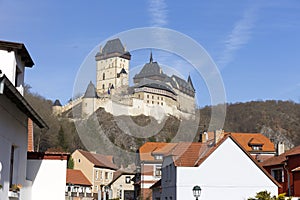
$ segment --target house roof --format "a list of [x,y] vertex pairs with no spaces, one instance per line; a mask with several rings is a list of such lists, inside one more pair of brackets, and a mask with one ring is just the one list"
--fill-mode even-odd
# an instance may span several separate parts
[[[44,121],[19,92],[6,76],[0,74],[0,95],[3,94],[5,94],[15,105],[16,103],[17,108],[26,115],[37,125],[41,128],[48,128],[47,124]],[[3,91],[1,91],[1,85],[4,84],[3,87]]]
[[81,171],[82,170],[67,169],[66,180],[66,184],[67,184],[71,183],[70,184],[86,186],[90,186],[92,185],[91,183],[85,176]]
[[27,152],[27,159],[30,160],[68,160],[70,154],[65,152]]
[[132,172],[128,172],[121,170],[117,170],[119,171],[114,172],[112,181],[108,184],[111,185],[117,180],[117,179],[123,175],[134,175],[136,174]]
[[78,150],[80,153],[92,163],[93,163],[95,167],[107,168],[115,170],[119,168],[112,162],[111,156],[102,155],[102,154],[93,153],[81,150]]
[[159,180],[153,184],[150,188],[151,189],[157,188],[161,188],[161,179]]
[[[247,155],[249,159],[251,159],[258,168],[267,176],[279,187],[281,187],[279,183],[261,166],[258,163],[239,143],[231,134],[227,134],[215,145],[214,146],[210,146],[202,143],[183,143],[180,147],[181,142],[174,148],[174,152],[173,155],[175,155],[177,150],[179,154],[183,149],[181,148],[186,148],[186,152],[182,153],[178,156],[171,156],[173,157],[174,165],[178,167],[197,167],[201,165],[221,144],[229,138]],[[179,147],[176,151],[176,148],[178,145]],[[200,145],[195,145],[197,144],[202,144]],[[186,146],[189,145],[191,146]]]
[[286,160],[288,156],[290,156],[300,154],[300,146],[296,146],[298,147],[295,147],[289,150],[284,153],[277,156],[272,157],[268,159],[262,163],[262,166],[266,166],[279,165],[284,164],[284,163]]
[[0,41],[0,49],[8,51],[16,51],[21,57],[22,61],[24,61],[26,67],[31,67],[35,64],[34,63],[31,57],[24,44],[22,43],[11,42],[5,41]]
[[199,159],[206,155],[206,154],[210,148],[207,144],[201,143],[196,143],[180,142],[170,151],[169,155],[172,155],[173,157],[174,162],[175,166],[181,166],[192,167],[196,165]]
[[141,162],[142,161],[155,161],[155,159],[153,155],[151,154],[154,152],[157,154],[163,154],[163,155],[169,152],[177,143],[173,143],[155,142],[147,142],[139,148],[139,153]]
[[269,152],[275,152],[275,148],[273,143],[271,142],[269,138],[260,133],[224,133],[227,134],[231,134],[231,135],[243,148],[249,152],[251,152],[253,151],[251,145],[262,145],[262,150],[258,150],[260,151]]

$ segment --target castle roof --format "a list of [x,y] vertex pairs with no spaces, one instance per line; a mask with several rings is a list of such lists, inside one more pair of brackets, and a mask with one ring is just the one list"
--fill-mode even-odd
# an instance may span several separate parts
[[108,58],[118,56],[123,57],[127,59],[129,59],[131,58],[131,54],[127,51],[126,50],[121,41],[119,38],[114,38],[116,39],[109,40],[105,45],[101,51],[96,54],[96,60],[99,60]]
[[156,78],[160,77],[160,79],[164,79],[168,76],[164,74],[161,68],[157,62],[153,62],[152,53],[151,51],[150,59],[149,63],[146,63],[140,72],[134,76],[134,80],[138,79],[147,78],[152,78],[153,80],[154,76]]
[[62,106],[62,105],[58,99],[57,98],[53,104],[53,106]]
[[144,78],[136,85],[135,84],[135,88],[148,87],[158,89],[165,90],[170,92],[176,95],[176,92],[168,85],[162,81],[155,80]]
[[[174,87],[182,92],[191,96],[195,96],[194,95],[195,90],[194,90],[192,85],[183,79],[175,75],[172,75],[171,79],[172,79],[171,83],[173,87]],[[174,82],[172,82],[173,80]],[[173,83],[175,82],[175,84]]]
[[84,95],[83,98],[96,98],[97,96],[96,89],[93,83],[90,81],[90,82]]

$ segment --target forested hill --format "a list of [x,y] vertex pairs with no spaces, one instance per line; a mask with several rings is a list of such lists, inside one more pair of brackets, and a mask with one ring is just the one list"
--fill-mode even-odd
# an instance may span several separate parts
[[[284,140],[285,142],[300,146],[300,104],[288,101],[270,101],[256,101],[243,103],[227,104],[227,113],[224,128],[225,132],[262,132],[276,142]],[[49,125],[50,129],[45,133],[36,128],[34,132],[35,148],[41,151],[45,151],[50,148],[71,152],[78,148],[85,149],[84,145],[82,144],[72,119],[62,118],[58,118],[52,114],[52,101],[46,99],[37,94],[32,94],[27,86],[25,97]],[[111,114],[107,113],[102,109],[99,109],[95,115],[101,114],[102,117],[98,117],[99,123],[110,140],[122,148],[131,148],[133,151],[146,141],[163,141],[167,142],[171,141],[175,134],[182,130],[186,132],[191,126],[198,126],[198,124],[192,124],[192,122],[185,122],[185,129],[181,127],[182,120],[176,118],[171,116],[166,119],[163,126],[158,134],[147,139],[131,138],[123,130],[119,128],[115,118]],[[204,125],[208,126],[210,119],[210,115],[211,107],[208,106],[200,109],[200,128]],[[145,125],[150,121],[154,120],[153,118],[144,116],[130,117],[135,123]],[[195,141],[199,138],[196,136]]]

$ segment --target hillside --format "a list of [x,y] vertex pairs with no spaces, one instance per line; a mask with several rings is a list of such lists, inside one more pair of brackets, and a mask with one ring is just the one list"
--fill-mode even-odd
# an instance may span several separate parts
[[[31,92],[27,86],[25,97],[30,103],[44,119],[51,128],[46,132],[42,132],[36,128],[34,134],[35,148],[41,151],[45,151],[49,148],[71,152],[78,148],[85,149],[84,143],[88,145],[98,152],[107,153],[113,153],[117,157],[121,155],[121,152],[116,151],[110,147],[109,142],[123,150],[130,152],[135,152],[145,141],[158,141],[169,142],[198,140],[198,133],[209,126],[211,107],[209,106],[200,109],[197,115],[201,116],[200,122],[191,120],[180,120],[172,116],[167,117],[160,125],[154,118],[145,116],[137,116],[133,117],[127,116],[123,116],[115,117],[99,108],[96,113],[86,120],[77,120],[77,130],[75,126],[74,120],[66,118],[58,118],[52,115],[51,101]],[[242,103],[228,104],[224,128],[225,132],[261,132],[273,140],[274,142],[283,141],[289,146],[296,145],[300,145],[300,104],[288,101],[257,101]],[[130,163],[133,158],[122,158],[118,160],[118,164],[123,164]]]

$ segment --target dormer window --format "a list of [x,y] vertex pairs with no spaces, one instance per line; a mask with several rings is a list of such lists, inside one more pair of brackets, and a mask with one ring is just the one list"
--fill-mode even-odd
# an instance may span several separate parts
[[257,151],[262,150],[262,145],[253,145],[251,146],[252,150]]
[[163,155],[159,154],[154,156],[155,158],[155,160],[162,160],[163,159]]

